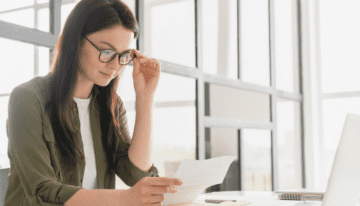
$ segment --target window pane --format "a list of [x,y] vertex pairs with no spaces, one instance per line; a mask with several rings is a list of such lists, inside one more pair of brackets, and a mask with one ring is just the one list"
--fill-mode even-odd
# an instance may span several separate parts
[[[29,44],[11,40],[0,37],[0,44],[2,48],[0,51],[0,63],[1,67],[5,69],[6,72],[2,75],[0,75],[0,94],[10,93],[14,87],[31,79],[34,77],[34,45]],[[21,61],[19,61],[19,53],[21,50]]]
[[270,102],[269,95],[227,87],[216,85],[210,85],[210,117],[229,118],[236,119],[245,121],[256,122],[270,122]]
[[38,4],[43,3],[49,3],[49,0],[36,0],[37,5]]
[[8,117],[8,105],[9,97],[7,96],[5,97],[0,97],[0,168],[5,168],[10,167],[9,159],[8,158],[7,153],[8,143],[8,139],[6,131],[6,120]]
[[[275,55],[276,85],[277,89],[290,92],[294,92],[296,87],[296,92],[298,92],[298,86],[294,85],[294,83],[297,83],[298,75],[298,67],[296,64],[296,59],[294,51],[294,45],[296,44],[297,36],[295,33],[293,26],[293,10],[294,0],[282,1],[284,0],[275,0],[274,3],[275,30]],[[294,77],[296,79],[294,82]]]
[[[34,8],[30,8],[28,7],[25,9],[7,12],[1,12],[0,16],[0,20],[15,24],[31,28],[34,28]],[[6,2],[10,2],[12,1],[8,1]]]
[[155,0],[153,1],[145,1],[145,29],[145,54],[151,57],[170,62],[180,64],[191,67],[195,67],[195,24],[194,0],[187,0],[166,2],[164,1]]
[[204,72],[216,75],[225,76],[236,80],[238,76],[238,64],[237,57],[238,59],[237,38],[237,0],[208,0],[206,1],[202,1],[203,19],[203,33],[205,34],[203,37],[203,62]]
[[301,180],[301,155],[300,116],[300,104],[297,102],[290,101],[282,99],[278,99],[277,106],[277,126],[278,132],[277,134],[278,150],[279,182],[279,190],[289,189],[300,188],[302,187]]
[[129,65],[126,65],[124,72],[121,76],[119,73],[120,80],[119,81],[117,92],[120,97],[124,102],[133,101],[135,105],[135,102],[136,96],[134,88],[132,73],[133,71],[133,66]]
[[40,46],[38,47],[37,47],[39,54],[39,74],[40,76],[44,76],[49,73],[50,67],[50,49],[46,47],[42,47]]
[[243,186],[243,190],[260,191],[272,191],[271,166],[271,131],[267,130],[243,129],[241,136],[241,150],[242,150],[241,154],[243,158],[242,169]]
[[[360,20],[359,12],[360,10],[360,1],[352,0],[345,3],[341,0],[320,0],[319,15],[320,13],[320,35],[319,37],[320,41],[322,81],[323,92],[335,92],[358,91],[360,87],[360,83],[359,79],[360,73],[359,66],[360,68],[360,37],[360,26],[359,28]],[[333,15],[335,11],[337,15]]]
[[347,113],[360,114],[360,96],[355,98],[347,98],[335,99],[323,100],[323,137],[325,157],[325,175],[324,180],[327,180],[330,174],[331,168],[335,154],[340,138],[341,134],[345,121]]
[[25,8],[23,7],[28,7],[34,5],[34,0],[15,0],[11,1],[3,1],[0,8],[0,12],[11,10]]
[[186,159],[195,159],[196,147],[196,130],[195,132],[196,123],[195,119],[196,115],[196,111],[195,106],[190,106],[186,107],[157,108],[154,109],[154,130],[153,134],[154,140],[154,155],[155,161],[154,165],[158,168],[160,176],[166,176],[175,171],[169,171],[165,166],[166,163]]
[[160,78],[158,86],[154,98],[155,102],[172,101],[195,101],[196,93],[195,95],[196,87],[195,85],[196,83],[195,79],[180,76],[162,72]]
[[241,41],[240,43],[241,77],[242,80],[248,82],[266,86],[269,86],[270,82],[269,67],[269,37],[268,0],[241,0],[240,3],[240,35]]
[[19,25],[31,28],[35,28],[35,8],[39,6],[35,6],[35,0],[15,0],[13,1],[2,1],[0,9],[0,20]]
[[236,158],[230,166],[222,184],[217,185],[213,186],[208,189],[209,192],[214,191],[237,191],[239,187],[239,179],[238,146],[238,130],[233,128],[210,128],[210,157],[207,158],[214,158],[224,156],[235,156]]
[[[49,7],[47,6],[47,8],[39,9],[37,14],[38,16],[37,21],[37,25],[36,27],[40,30],[46,32],[50,32],[50,23]],[[50,4],[46,4],[48,5]]]

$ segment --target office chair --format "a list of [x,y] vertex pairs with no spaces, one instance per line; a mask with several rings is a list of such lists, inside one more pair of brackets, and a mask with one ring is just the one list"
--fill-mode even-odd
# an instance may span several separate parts
[[4,205],[5,197],[6,192],[8,184],[8,175],[10,168],[3,168],[5,169],[0,169],[0,206],[3,206]]
[[208,188],[207,191],[208,192],[227,191],[239,191],[239,176],[238,161],[236,160],[234,160],[230,165],[228,170],[222,183],[217,185],[214,185]]

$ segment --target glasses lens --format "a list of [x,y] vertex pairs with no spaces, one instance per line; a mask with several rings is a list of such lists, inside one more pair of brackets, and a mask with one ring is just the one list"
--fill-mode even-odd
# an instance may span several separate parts
[[110,50],[102,50],[100,54],[100,61],[103,62],[108,62],[112,60],[116,54],[114,51]]
[[125,53],[127,54],[122,54],[120,58],[120,64],[127,64],[131,62],[132,58],[130,55],[132,53]]

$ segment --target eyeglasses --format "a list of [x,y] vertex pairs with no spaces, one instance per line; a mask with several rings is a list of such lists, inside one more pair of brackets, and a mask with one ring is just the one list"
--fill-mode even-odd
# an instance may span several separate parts
[[81,35],[90,42],[100,53],[99,58],[100,62],[105,63],[107,63],[111,61],[118,55],[119,55],[119,64],[122,65],[126,65],[130,63],[133,59],[137,57],[134,53],[132,58],[130,55],[133,52],[126,52],[121,54],[116,52],[116,51],[109,49],[102,50],[99,48],[93,43],[84,35]]

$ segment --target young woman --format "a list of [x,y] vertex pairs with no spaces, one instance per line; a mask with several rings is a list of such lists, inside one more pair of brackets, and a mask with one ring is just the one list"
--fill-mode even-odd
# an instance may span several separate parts
[[[130,9],[119,0],[82,0],[74,8],[67,19],[63,32],[59,37],[53,52],[51,71],[44,77],[37,77],[16,87],[11,93],[9,103],[8,134],[10,140],[8,151],[11,166],[5,200],[5,206],[25,205],[40,206],[63,205],[67,206],[94,205],[160,205],[164,198],[163,194],[176,192],[175,185],[182,185],[181,180],[174,178],[158,177],[158,170],[153,166],[152,137],[152,107],[154,94],[160,77],[160,63],[156,59],[150,58],[129,47],[138,35],[137,23]],[[119,78],[130,61],[133,61],[133,77],[136,96],[136,120],[132,139],[129,135],[125,109],[122,101],[116,92]],[[115,189],[115,173],[131,188],[123,190]]]

